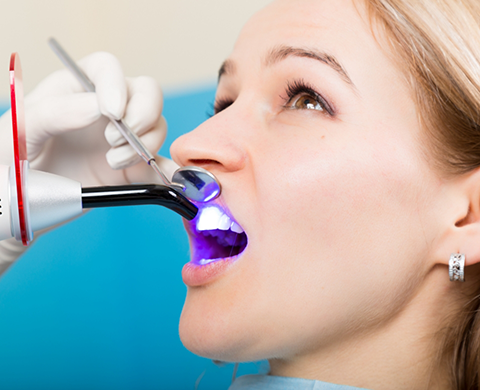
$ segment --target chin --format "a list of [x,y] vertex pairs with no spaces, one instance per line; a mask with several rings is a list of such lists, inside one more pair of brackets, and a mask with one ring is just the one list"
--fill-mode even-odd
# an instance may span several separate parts
[[179,326],[179,333],[182,343],[188,350],[197,355],[214,360],[230,362],[238,362],[251,361],[263,359],[263,357],[259,357],[257,353],[252,353],[252,347],[256,344],[254,338],[248,336],[250,328],[242,326],[246,324],[245,319],[242,321],[231,311],[220,308],[213,302],[209,305],[204,303],[203,305],[199,304],[197,293],[203,293],[197,290],[193,294],[189,290],[181,315]]
[[221,317],[218,312],[216,314],[213,307],[206,308],[192,302],[189,291],[181,314],[179,326],[179,333],[182,343],[188,350],[197,355],[214,360],[233,361],[234,355],[230,352],[235,344],[232,333],[229,331],[226,319]]

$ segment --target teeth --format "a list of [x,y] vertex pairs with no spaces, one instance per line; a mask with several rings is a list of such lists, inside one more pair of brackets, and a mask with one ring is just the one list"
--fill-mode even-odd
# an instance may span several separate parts
[[219,223],[218,224],[218,229],[223,230],[227,230],[231,227],[230,226],[232,223],[231,219],[225,214],[223,214],[220,219]]
[[214,259],[201,259],[199,262],[200,265],[205,265],[214,261],[216,260]]
[[225,233],[224,233],[219,230],[213,230],[211,231],[206,231],[205,234],[207,235],[211,235],[209,236],[215,237],[217,238],[221,236],[223,237]]
[[244,231],[236,222],[232,222],[230,228],[233,232],[238,233],[239,233],[239,234],[244,232]]
[[215,207],[208,207],[203,209],[197,223],[197,230],[201,231],[208,230],[212,230],[217,229],[218,224],[221,218],[223,213],[219,209]]
[[221,230],[226,231],[230,229],[231,230],[236,233],[243,233],[243,229],[237,223],[232,221],[222,210],[216,207],[207,207],[202,209],[198,218],[197,225],[196,227],[198,231],[202,231]]

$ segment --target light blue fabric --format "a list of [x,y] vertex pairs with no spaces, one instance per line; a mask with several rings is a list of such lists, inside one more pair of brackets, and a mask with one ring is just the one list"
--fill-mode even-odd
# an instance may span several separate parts
[[235,380],[228,390],[361,390],[363,389],[349,386],[332,384],[320,381],[297,378],[262,375],[245,375],[235,379]]

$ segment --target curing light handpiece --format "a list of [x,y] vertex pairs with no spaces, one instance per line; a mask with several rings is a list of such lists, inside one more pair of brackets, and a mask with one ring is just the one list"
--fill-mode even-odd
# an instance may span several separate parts
[[120,206],[147,205],[158,205],[163,206],[177,213],[187,220],[193,219],[198,212],[198,208],[177,191],[167,186],[150,184],[138,184],[136,185],[113,186],[82,188],[82,204],[83,208],[113,207]]
[[22,183],[23,190],[22,199],[18,199],[15,171],[13,166],[0,165],[0,241],[13,237],[22,242],[22,228],[20,224],[19,203],[23,205],[25,228],[28,243],[33,239],[33,233],[69,220],[81,214],[83,209],[120,206],[149,205],[158,205],[166,207],[188,220],[194,219],[198,211],[197,207],[176,190],[166,186],[151,184],[146,184],[82,188],[80,183],[64,177],[30,169],[26,160],[23,166]]

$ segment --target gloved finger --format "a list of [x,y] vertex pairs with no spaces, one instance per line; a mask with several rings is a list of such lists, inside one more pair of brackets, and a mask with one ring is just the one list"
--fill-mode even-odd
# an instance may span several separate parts
[[[111,121],[106,127],[105,132],[105,137],[107,141],[112,147],[116,147],[127,144],[126,140]],[[154,124],[151,124],[148,128],[132,129],[135,133],[141,137],[144,134],[151,131],[156,131],[162,133],[164,139],[167,132],[167,124],[165,119],[162,115],[153,129]]]
[[[164,184],[163,182],[150,166],[149,168],[146,164],[137,164],[125,170],[125,177],[129,183],[153,183]],[[170,181],[173,175],[173,174],[179,167],[173,160],[157,155],[155,157],[156,162],[160,169],[166,176]]]
[[87,92],[68,69],[60,69],[50,74],[37,85],[34,90],[25,97],[25,104],[35,104],[39,101],[52,96],[61,96],[76,93]]
[[127,87],[125,77],[120,63],[116,57],[109,53],[105,52],[98,52],[90,55],[79,61],[79,65],[85,72],[95,86],[101,113],[110,118],[117,119],[121,119],[124,115],[127,102]]
[[[139,162],[141,159],[132,147],[128,144],[112,148],[106,154],[107,161],[112,168],[113,169],[125,169]],[[164,132],[152,130],[141,136],[140,138],[146,147],[153,153],[159,150],[165,139],[165,134]]]
[[[127,87],[123,71],[118,60],[112,54],[104,52],[97,52],[87,56],[78,62],[79,66],[96,87],[98,102],[101,111],[103,115],[117,119],[119,119],[123,117],[127,100]],[[73,74],[68,69],[62,69],[51,74],[42,81],[26,98],[26,103],[33,104],[51,96],[61,96],[84,92],[85,90]]]
[[101,117],[101,113],[99,109],[97,99],[94,93],[81,93],[68,96],[53,96],[47,97],[28,108],[25,112],[25,119],[27,134],[27,139],[29,144],[42,146],[45,141],[50,137],[70,131],[82,128],[95,122]]
[[[132,79],[127,78],[129,101],[126,110],[124,120],[136,134],[140,135],[146,132],[152,127],[157,124],[162,112],[163,104],[163,100],[161,90],[156,80],[150,77],[143,76]],[[127,142],[113,124],[106,127],[105,137],[111,146],[119,146]],[[166,132],[166,122],[162,129]]]

